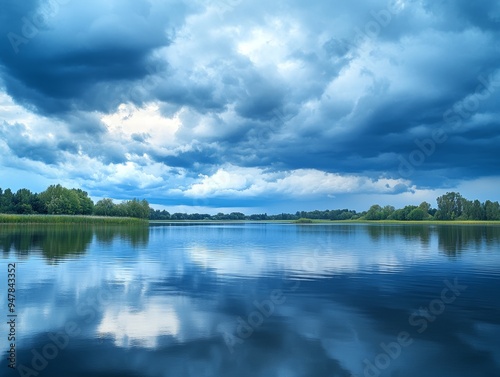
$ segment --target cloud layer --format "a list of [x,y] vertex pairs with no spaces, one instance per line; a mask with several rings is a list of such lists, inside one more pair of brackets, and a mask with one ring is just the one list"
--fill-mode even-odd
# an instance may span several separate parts
[[[276,199],[320,203],[331,195],[347,194],[351,203],[357,203],[356,195],[383,194],[386,202],[394,202],[405,193],[434,192],[498,177],[500,74],[500,7],[495,0],[472,6],[466,1],[435,2],[418,0],[331,2],[318,0],[311,3],[247,1],[129,1],[87,2],[85,6],[68,0],[14,2],[7,0],[0,7],[0,42],[0,165],[44,180],[85,187],[94,196],[126,197],[143,196],[158,204],[193,204],[193,199],[205,201],[210,206],[250,206],[258,198],[262,207],[271,208]],[[5,182],[18,189],[30,184],[14,179]]]

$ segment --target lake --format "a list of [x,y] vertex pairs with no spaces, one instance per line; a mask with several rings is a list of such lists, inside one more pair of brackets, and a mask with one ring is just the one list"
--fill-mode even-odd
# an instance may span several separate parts
[[[360,377],[364,376],[421,377],[500,376],[500,226],[466,225],[269,224],[217,223],[213,224],[152,224],[148,227],[15,226],[0,225],[2,260],[0,296],[2,303],[0,375],[53,377],[64,376],[198,376]],[[15,317],[7,317],[7,271],[9,263],[15,263],[16,286]],[[8,369],[10,318],[15,318],[15,345],[17,370]]]

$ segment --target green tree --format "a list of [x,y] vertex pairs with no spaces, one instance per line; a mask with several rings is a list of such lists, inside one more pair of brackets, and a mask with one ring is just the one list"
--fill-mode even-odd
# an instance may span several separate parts
[[118,204],[113,208],[111,215],[112,216],[122,217],[126,217],[130,216],[129,212],[129,208],[126,202],[122,202]]
[[150,209],[150,217],[148,217],[152,220],[169,220],[170,218],[170,214],[168,211],[164,210],[161,211],[159,210]]
[[425,201],[419,205],[419,207],[424,213],[425,214],[424,219],[433,216],[430,214],[431,208],[431,204]]
[[383,215],[382,210],[382,208],[377,204],[373,205],[372,205],[364,217],[367,220],[381,220]]
[[33,206],[32,206],[34,195],[30,190],[26,189],[21,189],[16,192],[13,198],[13,203],[15,212],[19,214],[30,214],[34,213]]
[[419,207],[412,205],[408,205],[401,209],[397,209],[390,215],[388,219],[393,220],[397,220],[401,221],[410,220],[410,213],[416,209],[420,208]]
[[472,219],[477,220],[484,220],[486,219],[485,210],[484,206],[482,205],[480,201],[476,199],[473,203],[472,206]]
[[232,220],[243,220],[245,219],[245,215],[243,213],[239,212],[232,212],[231,214],[230,212],[229,218]]
[[393,206],[387,205],[382,208],[382,210],[381,219],[383,220],[387,219],[395,212],[395,208]]
[[404,209],[397,209],[390,215],[388,219],[391,220],[396,220],[401,221],[406,220],[405,216],[405,212]]
[[126,201],[122,203],[118,206],[121,211],[121,216],[126,216],[138,218],[148,218],[150,211],[149,203],[145,200],[139,200],[134,198],[133,200]]
[[47,212],[50,214],[60,214],[75,215],[80,213],[81,209],[78,196],[75,192],[67,189],[64,189],[60,195],[52,197],[47,204]]
[[44,204],[40,198],[40,194],[35,193],[33,196],[31,204],[33,209],[35,213],[40,214],[46,214],[47,212],[46,206]]
[[462,214],[462,206],[463,202],[462,197],[459,193],[453,192],[449,192],[437,198],[438,210],[436,214],[436,218],[440,220],[453,220],[459,218]]
[[139,218],[147,219],[151,210],[150,206],[148,201],[144,199],[143,198],[140,202],[140,204],[142,208],[141,213],[141,217]]
[[39,198],[43,209],[49,214],[64,214],[73,215],[81,213],[81,209],[79,197],[76,191],[65,188],[59,184],[49,186],[45,191],[39,194]]
[[98,216],[112,216],[116,205],[114,204],[112,199],[108,198],[105,198],[100,200],[95,204],[94,209],[94,214]]
[[487,220],[500,220],[500,205],[497,201],[493,202],[489,200],[488,200],[484,202],[485,218]]
[[174,220],[187,220],[187,214],[181,213],[175,213],[171,215],[171,219]]
[[0,213],[15,213],[15,210],[14,195],[9,187],[2,194],[0,197]]
[[424,219],[426,215],[426,214],[420,207],[414,209],[408,214],[407,219],[407,220],[412,221],[420,221]]
[[92,215],[93,211],[94,204],[91,198],[89,198],[88,193],[80,189],[72,189],[71,191],[75,192],[78,197],[79,205],[80,209],[79,214],[88,215]]
[[473,218],[473,202],[464,198],[461,199],[462,209],[462,213],[460,217],[461,219],[466,220],[472,220]]
[[59,185],[51,185],[44,191],[39,194],[39,198],[41,202],[41,204],[44,208],[44,212],[48,214],[48,206],[49,204],[53,199],[61,197],[63,192],[63,188],[62,186],[58,184]]

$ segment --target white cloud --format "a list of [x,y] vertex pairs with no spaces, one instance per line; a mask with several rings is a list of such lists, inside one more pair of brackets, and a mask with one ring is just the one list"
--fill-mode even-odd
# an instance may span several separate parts
[[401,185],[410,187],[410,182],[402,179],[379,178],[375,179],[357,175],[343,175],[325,172],[314,169],[301,169],[278,172],[273,172],[259,168],[236,167],[230,164],[220,168],[211,176],[201,175],[199,182],[193,184],[182,193],[189,197],[200,197],[223,196],[247,197],[251,196],[283,194],[292,197],[328,195],[343,193],[358,193],[362,192],[385,193],[392,193],[400,189]]
[[148,142],[156,146],[167,146],[176,145],[175,140],[175,135],[180,125],[180,121],[176,114],[170,119],[161,115],[159,107],[157,103],[151,103],[139,108],[131,104],[121,104],[115,113],[109,114],[103,114],[101,120],[107,126],[112,138],[129,138],[135,134],[146,134]]
[[122,347],[129,347],[134,343],[139,343],[142,347],[153,348],[157,347],[157,340],[159,336],[164,335],[178,336],[180,327],[180,321],[173,307],[161,303],[149,302],[143,310],[137,311],[133,311],[129,308],[124,309],[120,308],[107,309],[97,329],[98,334],[102,336],[112,335],[115,341],[115,345]]

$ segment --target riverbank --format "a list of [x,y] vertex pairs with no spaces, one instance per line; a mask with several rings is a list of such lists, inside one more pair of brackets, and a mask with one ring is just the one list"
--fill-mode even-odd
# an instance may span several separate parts
[[301,225],[314,224],[371,224],[404,225],[500,225],[500,221],[461,220],[431,220],[413,221],[391,220],[331,220],[309,219],[302,219],[301,221],[297,220],[150,220],[149,224],[251,224],[297,224]]
[[403,225],[407,224],[416,225],[500,225],[500,221],[474,220],[423,220],[415,221],[407,220],[409,221],[395,220],[345,220],[331,221],[325,220],[325,222],[332,223],[352,223],[375,224],[386,224]]
[[[500,221],[485,221],[475,220],[423,220],[419,221],[387,220],[313,220],[309,223],[314,224],[373,224],[396,225],[500,225]],[[307,224],[307,222],[297,222],[295,219],[294,223],[301,224]]]
[[29,215],[7,214],[0,214],[0,224],[86,224],[90,225],[97,224],[122,225],[148,225],[148,220],[135,218],[123,217],[88,216],[78,215]]

